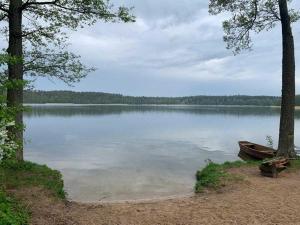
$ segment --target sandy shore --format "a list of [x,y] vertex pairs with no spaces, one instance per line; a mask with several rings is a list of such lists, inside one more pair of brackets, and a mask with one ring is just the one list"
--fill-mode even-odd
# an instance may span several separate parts
[[300,172],[290,173],[282,173],[278,179],[261,177],[257,168],[241,168],[232,170],[231,172],[244,175],[245,179],[239,183],[229,186],[218,192],[209,192],[196,196],[146,202],[129,203],[82,204],[69,202],[65,203],[52,198],[51,196],[41,189],[17,191],[16,195],[23,200],[23,201],[32,212],[32,225],[164,225],[181,225],[185,224],[190,225],[208,225],[212,224],[217,225],[236,224],[240,225],[265,224],[263,225],[274,224],[293,225],[300,224]]

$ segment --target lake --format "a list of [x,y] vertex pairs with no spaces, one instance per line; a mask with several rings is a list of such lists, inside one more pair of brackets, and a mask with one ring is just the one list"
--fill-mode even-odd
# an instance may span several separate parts
[[[145,106],[113,105],[33,105],[30,111],[26,112],[24,118],[26,124],[25,139],[25,159],[47,165],[62,172],[69,199],[76,201],[88,202],[134,200],[162,198],[189,194],[193,192],[196,170],[206,165],[207,158],[217,163],[236,159],[239,148],[237,142],[241,140],[247,140],[267,145],[266,136],[272,136],[276,148],[279,125],[279,108],[263,107],[179,106]],[[300,111],[296,111],[296,145],[300,145],[299,133],[300,129]]]

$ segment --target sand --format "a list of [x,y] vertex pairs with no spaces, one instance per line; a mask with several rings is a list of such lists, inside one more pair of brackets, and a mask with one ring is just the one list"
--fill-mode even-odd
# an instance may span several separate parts
[[16,194],[32,212],[32,216],[31,225],[166,225],[170,224],[175,225],[181,225],[185,224],[190,225],[218,225],[235,224],[239,225],[272,224],[293,225],[300,224],[300,172],[285,172],[281,173],[279,178],[275,179],[260,176],[259,172],[257,168],[241,168],[239,169],[233,169],[231,173],[243,174],[245,179],[235,184],[230,185],[219,191],[209,191],[206,193],[189,197],[183,197],[166,200],[154,200],[146,202],[134,202],[114,203],[84,204],[72,202],[63,202],[53,198],[49,193],[42,189],[37,188],[28,190],[28,189],[15,191]]

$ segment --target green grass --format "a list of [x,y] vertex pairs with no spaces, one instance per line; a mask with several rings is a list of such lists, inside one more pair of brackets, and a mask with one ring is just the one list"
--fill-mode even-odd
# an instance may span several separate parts
[[0,191],[0,225],[28,225],[29,215],[27,211],[14,199],[10,197],[7,196],[4,191]]
[[292,172],[296,171],[300,169],[300,158],[295,159],[297,160],[291,160],[290,163],[290,167],[288,167],[288,171]]
[[242,179],[242,177],[240,176],[228,173],[227,170],[231,168],[238,168],[244,166],[256,166],[260,164],[262,162],[258,161],[250,161],[246,162],[242,161],[237,161],[233,162],[226,162],[222,164],[218,164],[211,162],[205,167],[201,170],[197,171],[196,175],[196,179],[197,181],[195,187],[195,191],[196,193],[203,192],[204,188],[218,189],[223,186],[228,182],[233,181],[237,181]]
[[[201,170],[197,171],[196,175],[196,179],[195,192],[197,193],[202,192],[207,188],[214,189],[218,189],[225,185],[227,183],[231,181],[235,181],[243,179],[241,178],[243,177],[228,173],[227,170],[231,168],[239,168],[245,166],[256,166],[258,167],[261,163],[263,161],[235,161],[233,162],[226,162],[222,164],[218,164],[211,162],[205,167]],[[289,166],[287,170],[288,172],[292,172],[300,170],[300,157],[299,159],[290,161],[291,165]]]
[[238,168],[248,166],[258,166],[260,165],[262,161],[243,161],[237,160],[239,161],[228,162],[224,162],[226,163],[220,164],[225,168],[223,169]]
[[11,196],[7,194],[6,190],[23,188],[26,187],[35,187],[39,186],[49,190],[53,193],[53,196],[61,199],[65,199],[66,194],[63,188],[64,186],[61,174],[59,171],[53,170],[44,165],[40,165],[33,163],[29,162],[25,162],[19,163],[12,161],[6,161],[0,163],[0,225],[28,225],[29,217],[29,213],[25,207]]
[[19,163],[11,161],[7,161],[0,164],[0,186],[2,183],[3,189],[16,189],[24,187],[28,187],[39,186],[43,187],[49,190],[58,198],[65,199],[66,194],[63,188],[64,186],[61,173],[59,171],[53,170],[44,165],[40,165],[30,162],[25,162]]

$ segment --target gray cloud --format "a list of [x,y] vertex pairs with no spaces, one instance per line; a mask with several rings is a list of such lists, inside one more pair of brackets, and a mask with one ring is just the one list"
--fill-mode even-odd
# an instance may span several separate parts
[[[206,94],[256,94],[279,95],[281,89],[280,85],[281,73],[281,36],[280,27],[276,27],[273,31],[262,33],[253,37],[254,45],[254,50],[235,56],[225,48],[222,38],[223,33],[221,24],[225,16],[208,16],[208,1],[190,0],[122,0],[115,0],[115,5],[122,4],[136,6],[134,11],[138,21],[133,24],[112,24],[98,23],[94,26],[70,34],[71,49],[81,55],[84,62],[88,65],[98,67],[97,71],[75,86],[72,90],[89,91],[103,91],[134,95],[172,96]],[[69,89],[65,85],[58,81],[54,84],[44,79],[40,79],[37,83],[37,89]],[[300,36],[300,22],[293,25],[296,43],[296,56],[300,57],[298,40]],[[300,9],[300,2],[294,2],[295,7]],[[297,76],[297,86],[300,86],[300,77]]]

